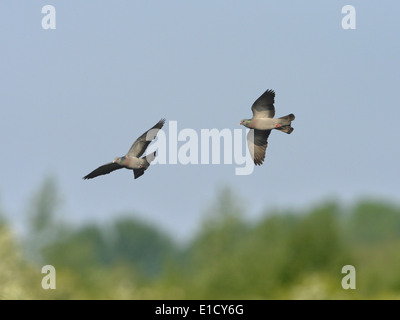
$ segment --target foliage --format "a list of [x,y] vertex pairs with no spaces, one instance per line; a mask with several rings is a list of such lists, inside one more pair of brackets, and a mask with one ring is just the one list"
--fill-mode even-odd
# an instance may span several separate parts
[[15,237],[10,230],[4,223],[0,223],[0,299],[30,299],[43,297],[40,288],[41,274],[37,273],[33,265],[25,260],[22,255],[22,251],[17,244],[15,240]]
[[[44,183],[32,202],[27,237],[22,248],[9,226],[0,216],[0,298],[6,299],[282,299],[397,299],[400,295],[400,208],[393,204],[371,201],[362,201],[352,207],[344,207],[337,203],[322,203],[310,210],[266,212],[260,220],[251,223],[245,219],[245,212],[238,196],[228,189],[223,189],[204,215],[204,221],[199,231],[185,247],[178,246],[169,235],[163,233],[153,226],[126,215],[107,225],[88,224],[75,229],[56,219],[59,195],[55,184],[49,181]],[[56,270],[57,290],[45,290],[41,288],[41,266],[45,264],[53,265]],[[344,290],[340,283],[344,276],[341,272],[343,265],[354,265],[357,272],[357,290]],[[35,255],[26,254],[29,248]]]

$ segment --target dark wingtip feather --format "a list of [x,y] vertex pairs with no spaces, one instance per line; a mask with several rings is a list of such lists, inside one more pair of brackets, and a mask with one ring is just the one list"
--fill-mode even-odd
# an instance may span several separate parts
[[157,127],[162,128],[163,125],[165,124],[166,120],[167,119],[164,118],[160,119],[160,120],[156,125]]
[[134,175],[134,179],[136,179],[140,177],[144,174],[145,170],[146,169],[143,168],[139,169],[134,169],[133,171]]
[[112,162],[101,166],[94,170],[92,172],[82,178],[85,180],[91,179],[96,177],[102,175],[108,174],[114,171],[123,168],[119,164]]

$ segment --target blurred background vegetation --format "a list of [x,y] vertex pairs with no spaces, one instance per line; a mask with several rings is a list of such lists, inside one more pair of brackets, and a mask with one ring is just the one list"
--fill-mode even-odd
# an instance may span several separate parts
[[[33,198],[26,216],[27,229],[22,236],[15,234],[0,209],[0,299],[400,299],[400,208],[394,203],[365,200],[348,208],[335,201],[325,202],[303,211],[283,211],[265,212],[260,219],[251,222],[245,219],[245,210],[241,206],[240,198],[228,188],[221,190],[205,213],[203,223],[191,240],[184,244],[176,243],[171,235],[166,234],[150,224],[140,221],[128,214],[104,225],[90,224],[77,227],[69,224],[60,215],[61,198],[54,179],[50,178],[45,180]],[[53,265],[56,270],[56,290],[42,290],[41,283],[43,276],[40,269],[45,265]],[[356,290],[344,290],[340,283],[344,276],[341,272],[343,265],[353,265],[356,269]]]

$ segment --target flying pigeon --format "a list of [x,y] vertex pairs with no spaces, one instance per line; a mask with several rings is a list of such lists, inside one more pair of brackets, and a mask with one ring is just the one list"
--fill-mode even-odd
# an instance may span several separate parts
[[275,92],[269,89],[262,94],[253,104],[251,108],[253,113],[253,119],[243,119],[239,124],[251,129],[247,136],[248,147],[255,164],[260,165],[264,162],[266,149],[268,144],[268,138],[273,128],[289,134],[295,129],[291,127],[291,123],[295,118],[294,114],[290,114],[279,118],[274,118],[275,113],[274,102]]
[[150,143],[154,140],[157,135],[158,131],[162,128],[165,122],[165,119],[162,119],[150,129],[140,136],[132,145],[128,152],[125,156],[115,158],[112,162],[103,165],[99,167],[87,175],[82,178],[85,179],[91,179],[101,175],[109,174],[111,172],[123,168],[133,170],[134,179],[136,179],[143,175],[145,170],[149,167],[150,163],[155,159],[156,152],[140,158],[143,154],[147,148]]

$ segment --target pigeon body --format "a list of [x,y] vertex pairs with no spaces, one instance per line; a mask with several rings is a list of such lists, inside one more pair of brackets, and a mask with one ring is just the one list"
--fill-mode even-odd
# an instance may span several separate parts
[[133,170],[134,178],[136,179],[143,175],[145,170],[149,167],[150,163],[155,159],[156,152],[140,158],[143,154],[147,148],[150,143],[154,140],[157,135],[158,131],[162,128],[165,122],[165,119],[161,119],[158,123],[151,128],[140,136],[132,145],[128,152],[125,156],[115,158],[112,162],[106,164],[99,167],[87,175],[82,178],[85,179],[91,179],[96,177],[102,175],[108,174],[116,170],[124,168],[128,169]]
[[268,118],[257,118],[250,120],[247,125],[244,123],[245,126],[252,129],[265,130],[271,130],[277,127],[277,125],[281,124],[279,120],[280,119]]
[[272,90],[267,90],[254,102],[251,108],[254,116],[250,119],[245,119],[241,120],[240,125],[244,125],[246,127],[251,129],[247,136],[248,147],[255,164],[260,165],[264,162],[266,149],[268,144],[268,138],[272,130],[275,129],[289,134],[294,130],[291,126],[291,123],[295,118],[294,114],[290,114],[279,118],[274,118],[275,114],[274,99],[276,93]]

